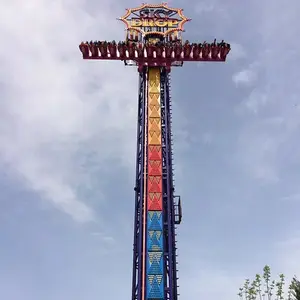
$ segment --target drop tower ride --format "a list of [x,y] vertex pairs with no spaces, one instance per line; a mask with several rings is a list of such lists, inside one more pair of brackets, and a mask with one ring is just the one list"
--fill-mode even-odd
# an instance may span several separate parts
[[175,195],[174,186],[171,125],[172,121],[172,109],[170,93],[170,75],[171,67],[182,67],[184,61],[203,62],[225,62],[231,46],[223,41],[219,43],[192,43],[182,40],[183,25],[190,20],[185,17],[182,9],[169,8],[165,3],[157,5],[144,4],[134,9],[128,9],[125,15],[119,19],[126,24],[126,40],[118,43],[103,41],[82,42],[79,47],[84,59],[107,60],[122,60],[126,66],[136,66],[139,74],[137,142],[135,197],[134,237],[132,289],[132,300],[178,300],[176,249],[176,225],[181,223],[182,213],[180,196]]

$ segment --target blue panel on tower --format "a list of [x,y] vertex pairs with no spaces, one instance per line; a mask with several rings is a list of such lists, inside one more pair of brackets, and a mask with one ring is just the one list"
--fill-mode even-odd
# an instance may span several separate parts
[[148,253],[147,262],[147,274],[150,275],[163,275],[163,252],[150,252]]
[[149,211],[148,214],[147,226],[148,231],[154,231],[154,230],[158,231],[162,231],[162,212],[160,211]]
[[150,299],[163,299],[164,297],[164,286],[162,276],[157,276],[159,277],[154,276],[149,280],[147,280],[147,298]]
[[155,260],[151,263],[147,264],[148,266],[148,270],[147,274],[150,275],[162,275],[163,273],[163,266],[162,259],[159,263],[157,260]]
[[163,238],[162,231],[148,231],[147,247],[147,251],[163,251]]
[[[148,253],[147,262],[147,292],[149,295],[148,297],[152,298],[163,298],[163,292],[164,288],[163,279],[163,267],[164,269],[163,260],[163,253],[161,252],[150,252]],[[150,297],[150,293],[152,296]]]

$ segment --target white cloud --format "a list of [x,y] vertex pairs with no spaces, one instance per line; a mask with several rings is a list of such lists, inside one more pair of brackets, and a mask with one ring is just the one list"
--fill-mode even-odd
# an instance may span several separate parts
[[214,11],[215,7],[216,6],[212,3],[200,2],[202,3],[197,3],[197,4],[195,8],[195,12],[198,14],[206,13]]
[[211,268],[207,269],[202,266],[201,270],[194,274],[189,274],[187,281],[184,281],[183,283],[185,291],[181,295],[185,298],[205,298],[230,300],[235,299],[236,295],[237,295],[239,286],[243,283],[244,279],[243,277],[235,276],[232,274],[230,274],[224,270],[215,269]]
[[251,126],[248,125],[242,129],[243,135],[241,135],[238,141],[238,149],[237,158],[247,173],[257,179],[267,182],[273,183],[278,181],[280,176],[278,172],[281,165],[279,153],[280,147],[284,140],[283,133],[281,129],[281,123],[271,122],[267,119],[259,122],[257,121]]
[[[260,11],[250,17],[256,25],[252,28],[257,36],[256,45],[256,53],[252,53],[253,61],[249,63],[249,67],[234,75],[233,79],[237,84],[242,83],[249,87],[254,86],[247,97],[238,106],[237,111],[243,119],[238,146],[240,161],[245,168],[251,170],[253,176],[259,179],[266,178],[272,182],[276,182],[287,171],[288,165],[295,158],[293,154],[287,157],[286,148],[299,149],[298,137],[299,133],[299,111],[295,105],[299,97],[300,87],[298,79],[299,68],[296,62],[299,58],[300,43],[293,37],[298,36],[299,28],[291,25],[298,21],[295,12],[298,2],[294,1],[288,6],[280,2],[267,2],[263,5],[257,2],[253,7],[260,7]],[[298,56],[294,53],[298,48]]]
[[298,275],[296,276],[299,277],[300,249],[300,234],[298,231],[294,231],[291,235],[287,235],[286,239],[276,243],[276,257],[277,263],[276,268],[280,269],[282,273],[283,273],[291,280],[294,275]]
[[[0,8],[0,37],[6,41],[7,46],[0,49],[1,70],[0,75],[1,90],[0,159],[6,162],[26,183],[28,187],[53,203],[56,207],[69,214],[78,221],[86,221],[93,220],[94,214],[93,210],[77,191],[93,179],[92,170],[96,168],[101,175],[102,163],[110,156],[120,157],[120,162],[127,164],[132,162],[135,132],[136,90],[136,70],[125,69],[121,63],[83,61],[78,46],[81,40],[99,39],[108,35],[113,39],[121,38],[122,31],[117,21],[110,26],[105,25],[115,19],[106,3],[102,3],[102,9],[94,18],[83,11],[84,1],[21,1],[13,0]],[[101,196],[101,191],[94,191]]]
[[236,85],[245,85],[247,86],[252,85],[256,78],[256,75],[254,71],[250,70],[243,70],[233,75],[233,80]]
[[256,115],[267,105],[270,100],[265,93],[261,93],[258,89],[253,89],[248,97],[241,102],[236,108],[236,112],[241,115],[250,114],[248,113]]
[[244,48],[241,44],[229,41],[229,42],[231,46],[230,56],[229,54],[227,60],[228,62],[233,61],[235,61],[241,59],[248,57],[247,56],[246,52]]
[[284,201],[299,202],[300,200],[300,193],[295,193],[297,194],[293,194],[283,197],[282,200]]
[[213,137],[212,133],[208,132],[206,133],[204,133],[202,137],[202,142],[206,145],[210,145],[213,141]]

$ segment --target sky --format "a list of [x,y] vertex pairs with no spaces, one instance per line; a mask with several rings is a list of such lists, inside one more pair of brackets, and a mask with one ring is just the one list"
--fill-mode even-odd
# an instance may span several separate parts
[[[121,62],[83,61],[77,45],[83,40],[124,40],[124,25],[115,19],[124,14],[125,8],[140,5],[139,1],[29,0],[9,0],[0,2],[0,145],[0,299],[15,300],[63,300],[130,299],[132,258],[137,99],[138,78],[136,68],[125,67]],[[178,230],[180,299],[234,300],[245,278],[251,278],[268,263],[275,277],[282,272],[289,277],[300,274],[300,221],[298,217],[300,206],[299,170],[300,166],[300,83],[299,0],[265,0],[240,1],[236,0],[173,1],[168,2],[171,7],[183,7],[186,16],[193,19],[186,26],[185,38],[191,41],[225,40],[231,44],[232,50],[226,63],[188,63],[172,72],[172,86],[176,193],[181,195],[183,203],[183,221]]]

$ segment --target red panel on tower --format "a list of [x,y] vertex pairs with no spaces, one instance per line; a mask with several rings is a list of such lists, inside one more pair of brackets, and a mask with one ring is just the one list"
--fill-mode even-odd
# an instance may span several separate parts
[[151,183],[152,182],[148,181],[148,192],[155,192],[153,193],[158,192],[156,193],[160,192],[161,194],[162,190],[162,189],[161,185],[160,185],[155,182]]
[[151,145],[149,145],[148,150],[149,156],[149,160],[157,160],[161,161],[162,157],[161,146]]
[[148,178],[149,182],[152,183],[156,183],[160,185],[162,184],[162,177],[161,175],[157,175],[153,176],[154,175],[149,175]]
[[162,201],[160,200],[154,199],[156,200],[150,201],[148,203],[148,211],[161,211],[162,209]]
[[162,210],[162,193],[155,193],[149,192],[147,201],[148,205],[147,206],[148,210],[155,210],[157,211]]
[[161,160],[149,160],[149,166],[148,164],[149,169],[148,170],[148,174],[151,175],[155,176],[156,175],[160,176],[162,175],[161,164]]

